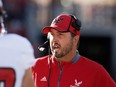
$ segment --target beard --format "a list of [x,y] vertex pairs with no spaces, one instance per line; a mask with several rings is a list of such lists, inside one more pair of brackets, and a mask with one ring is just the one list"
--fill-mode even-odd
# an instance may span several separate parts
[[57,58],[61,58],[65,56],[71,52],[73,48],[73,41],[71,39],[68,44],[67,42],[64,46],[62,46],[58,44],[56,45],[58,45],[58,49],[54,49],[53,47],[52,51],[52,54]]

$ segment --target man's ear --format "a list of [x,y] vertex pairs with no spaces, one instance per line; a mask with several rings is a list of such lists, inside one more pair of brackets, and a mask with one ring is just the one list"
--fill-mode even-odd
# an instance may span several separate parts
[[73,40],[75,41],[73,42],[78,42],[79,41],[79,37],[80,36],[76,35]]

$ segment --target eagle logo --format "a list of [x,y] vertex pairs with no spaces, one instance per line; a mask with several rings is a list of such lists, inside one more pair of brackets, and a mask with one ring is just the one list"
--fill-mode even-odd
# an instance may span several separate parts
[[65,19],[63,18],[57,18],[55,19],[54,19],[53,23],[58,23],[63,20]]

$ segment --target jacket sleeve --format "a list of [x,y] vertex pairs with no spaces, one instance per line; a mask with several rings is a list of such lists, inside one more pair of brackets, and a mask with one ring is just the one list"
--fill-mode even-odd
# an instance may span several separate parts
[[101,66],[101,70],[99,71],[98,72],[96,76],[96,86],[94,87],[116,87],[116,83],[115,82],[109,74],[105,69],[105,68]]

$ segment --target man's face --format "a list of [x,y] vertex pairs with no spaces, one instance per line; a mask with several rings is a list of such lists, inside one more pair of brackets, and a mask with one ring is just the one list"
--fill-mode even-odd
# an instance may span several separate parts
[[73,50],[73,46],[74,44],[73,39],[70,32],[64,32],[66,33],[60,32],[56,31],[58,30],[52,29],[51,30],[48,35],[49,35],[50,42],[50,46],[52,53],[53,54],[54,54],[56,58],[59,58],[63,57],[68,54]]

